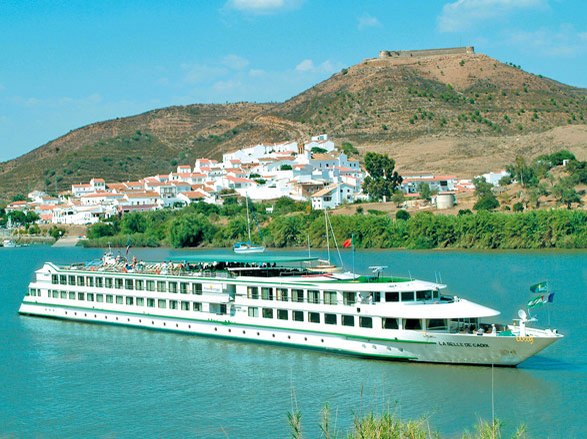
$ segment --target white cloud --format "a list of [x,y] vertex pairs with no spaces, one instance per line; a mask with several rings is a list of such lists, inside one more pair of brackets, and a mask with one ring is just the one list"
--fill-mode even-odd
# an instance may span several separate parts
[[231,80],[223,81],[219,81],[214,84],[213,88],[216,92],[223,93],[229,92],[238,88],[242,87],[242,83],[238,80],[233,79]]
[[226,74],[228,70],[224,67],[204,65],[205,64],[197,64],[193,65],[189,64],[183,64],[180,66],[183,71],[183,82],[190,84],[194,84],[212,81]]
[[548,7],[547,0],[459,0],[445,4],[441,14],[438,18],[438,27],[441,32],[457,32],[474,28],[481,23],[492,20],[508,16],[516,11],[538,9],[542,10]]
[[358,18],[358,29],[361,30],[372,27],[379,27],[382,25],[381,24],[377,18],[372,16],[368,14],[365,14]]
[[257,78],[265,76],[266,72],[264,70],[260,69],[250,69],[248,73],[249,76],[253,78]]
[[301,5],[302,0],[229,0],[225,5],[225,9],[230,9],[257,15],[265,15],[296,9]]
[[295,71],[302,73],[333,73],[343,68],[338,63],[334,63],[328,59],[319,65],[314,64],[313,60],[309,59],[306,59],[302,61],[295,67]]
[[578,32],[571,24],[564,24],[555,30],[544,28],[531,32],[519,31],[512,34],[508,42],[522,49],[531,50],[545,56],[558,57],[569,57],[587,53],[587,32]]
[[234,54],[230,54],[225,56],[222,63],[226,66],[234,70],[241,70],[245,68],[249,65],[249,61],[244,58]]

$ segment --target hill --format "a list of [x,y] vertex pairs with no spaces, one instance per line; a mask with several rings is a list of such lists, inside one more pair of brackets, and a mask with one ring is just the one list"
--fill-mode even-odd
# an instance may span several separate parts
[[304,139],[326,131],[335,142],[351,141],[361,152],[372,151],[385,152],[396,159],[400,173],[424,172],[449,173],[468,176],[511,163],[517,155],[532,156],[566,148],[583,160],[587,159],[587,90],[574,88],[503,63],[482,54],[467,53],[447,54],[433,52],[425,56],[372,58],[350,67],[283,103],[263,104],[192,105],[159,109],[135,116],[96,123],[75,130],[16,159],[0,164],[0,191],[5,197],[34,189],[63,190],[74,184],[100,175],[110,181],[131,180],[147,175],[169,172],[178,163],[191,163],[198,157],[220,158],[222,153],[252,144]]

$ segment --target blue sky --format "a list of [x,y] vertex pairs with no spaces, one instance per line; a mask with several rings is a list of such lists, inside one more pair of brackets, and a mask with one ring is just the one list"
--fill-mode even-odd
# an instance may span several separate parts
[[399,50],[475,45],[476,51],[574,86],[587,87],[587,3],[583,0],[322,0],[99,0],[1,0],[0,6],[0,161],[14,158],[76,128],[93,122],[141,113],[156,108],[194,103],[219,103],[239,101],[265,102],[286,100],[345,67],[377,55],[380,49]]

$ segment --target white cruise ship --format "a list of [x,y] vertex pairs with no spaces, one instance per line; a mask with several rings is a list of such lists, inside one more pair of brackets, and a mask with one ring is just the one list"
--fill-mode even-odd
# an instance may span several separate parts
[[419,280],[383,276],[380,272],[371,276],[359,276],[349,273],[318,273],[309,269],[308,263],[317,258],[262,255],[213,255],[157,263],[129,262],[108,252],[101,260],[90,263],[61,266],[48,262],[37,271],[19,310],[20,314],[96,323],[114,324],[300,347],[372,358],[421,362],[515,366],[563,337],[556,330],[531,328],[524,311],[509,325],[493,324],[485,319],[495,317],[500,312],[459,297],[441,294],[446,285]]

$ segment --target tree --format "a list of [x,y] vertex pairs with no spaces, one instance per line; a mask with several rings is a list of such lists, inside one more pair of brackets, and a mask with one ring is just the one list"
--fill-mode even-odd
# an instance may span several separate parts
[[147,223],[145,217],[141,213],[137,212],[132,212],[124,215],[121,221],[121,226],[122,232],[127,234],[140,233],[144,233],[147,227]]
[[430,201],[433,194],[433,192],[430,187],[427,183],[422,182],[418,184],[418,191],[421,199],[428,201]]
[[363,185],[363,190],[373,199],[378,201],[382,199],[385,201],[396,190],[403,180],[401,176],[394,170],[395,166],[395,161],[386,155],[370,152],[365,155],[365,166],[369,175],[365,178]]
[[411,216],[410,213],[405,210],[401,209],[396,212],[396,220],[402,220],[406,221],[410,219]]
[[506,171],[510,174],[512,178],[519,182],[522,186],[526,187],[530,186],[534,186],[538,183],[538,179],[535,171],[532,167],[528,165],[523,157],[518,156],[513,164],[506,166]]
[[395,203],[398,208],[402,206],[405,201],[405,194],[400,190],[396,190],[393,194],[392,198],[392,202]]
[[574,186],[573,181],[571,177],[566,177],[568,178],[561,179],[558,184],[555,185],[553,189],[553,193],[559,202],[566,205],[568,209],[571,209],[573,203],[581,203],[581,198]]
[[493,186],[489,183],[482,177],[477,177],[479,178],[474,178],[473,182],[475,186],[475,193],[477,197],[477,201],[473,207],[473,209],[478,210],[492,210],[499,207],[499,203],[492,191]]
[[293,169],[291,165],[287,164],[283,164],[282,166],[281,164],[280,170],[291,170]]

